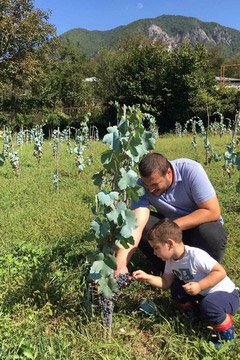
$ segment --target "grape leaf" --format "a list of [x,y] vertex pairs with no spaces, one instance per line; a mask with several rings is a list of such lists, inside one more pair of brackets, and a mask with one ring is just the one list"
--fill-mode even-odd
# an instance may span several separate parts
[[94,185],[99,186],[97,187],[101,187],[103,179],[103,170],[100,171],[94,174],[92,178]]
[[105,255],[104,261],[107,266],[114,270],[117,270],[117,265],[115,256],[111,255],[112,254],[109,254]]
[[108,278],[102,277],[99,282],[99,292],[102,293],[105,298],[111,300],[115,292],[118,292],[118,288],[116,280],[112,278]]
[[122,190],[127,188],[128,187],[134,187],[136,184],[138,176],[135,171],[134,171],[130,169],[130,170],[126,172],[127,171],[123,168],[121,168],[120,171],[122,176],[118,183],[119,188]]
[[94,262],[90,269],[90,275],[93,274],[100,274],[102,276],[108,276],[112,274],[113,270],[112,268],[107,265],[104,261],[105,260],[98,260]]
[[136,215],[134,211],[132,210],[127,209],[125,213],[125,224],[122,228],[120,232],[121,234],[124,238],[128,238],[131,237],[132,233],[132,229],[133,229],[137,228],[138,224],[137,225]]

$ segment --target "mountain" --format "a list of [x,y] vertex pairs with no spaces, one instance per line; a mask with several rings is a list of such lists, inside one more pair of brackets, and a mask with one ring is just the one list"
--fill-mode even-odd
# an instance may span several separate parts
[[240,31],[232,28],[226,27],[214,22],[204,22],[196,18],[174,15],[162,15],[155,18],[148,18],[135,21],[125,26],[120,26],[110,30],[104,31],[91,31],[80,28],[70,30],[59,36],[65,42],[69,39],[74,46],[80,45],[80,49],[90,57],[94,57],[102,48],[106,48],[110,49],[115,47],[121,39],[129,35],[144,35],[151,39],[153,42],[159,39],[163,40],[167,45],[170,50],[176,47],[183,41],[189,41],[193,46],[197,42],[201,42],[208,46],[218,45],[222,47],[222,54],[226,57],[231,57],[240,51]]

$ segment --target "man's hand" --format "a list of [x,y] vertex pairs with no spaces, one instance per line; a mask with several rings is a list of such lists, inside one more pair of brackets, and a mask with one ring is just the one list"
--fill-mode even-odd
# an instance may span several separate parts
[[116,276],[120,274],[125,274],[129,272],[127,266],[125,265],[121,265],[123,266],[118,266],[117,269],[114,274]]
[[132,230],[132,235],[134,239],[134,245],[129,245],[128,249],[122,248],[118,248],[116,252],[117,270],[115,271],[115,275],[117,275],[120,273],[124,274],[128,272],[127,265],[135,251],[136,251],[142,235],[143,230],[149,218],[150,210],[147,208],[138,208],[135,210],[136,218],[138,223],[138,227],[137,228]]
[[190,295],[197,295],[201,290],[201,288],[198,282],[189,282],[182,286],[186,292]]
[[134,272],[133,272],[132,276],[133,274],[133,276],[136,280],[145,281],[148,279],[149,275],[143,271],[142,270],[138,270]]

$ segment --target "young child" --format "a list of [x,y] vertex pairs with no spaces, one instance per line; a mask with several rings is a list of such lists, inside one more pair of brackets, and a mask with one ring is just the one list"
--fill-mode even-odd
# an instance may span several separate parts
[[196,301],[199,301],[199,310],[201,314],[216,331],[219,335],[215,344],[216,349],[221,345],[221,340],[234,340],[234,332],[232,316],[239,309],[239,296],[235,285],[226,274],[224,268],[205,251],[195,247],[191,247],[183,244],[182,239],[182,232],[178,225],[169,219],[165,218],[156,223],[148,232],[147,238],[154,251],[154,254],[166,262],[164,272],[162,277],[148,274],[141,270],[138,270],[132,273],[135,279],[148,282],[151,285],[165,290],[171,288],[172,297],[187,314],[193,311],[197,306]]

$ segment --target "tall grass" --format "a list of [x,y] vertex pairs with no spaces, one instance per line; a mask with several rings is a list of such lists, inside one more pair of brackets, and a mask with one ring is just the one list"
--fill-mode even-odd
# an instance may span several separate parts
[[[98,190],[91,181],[92,175],[101,168],[100,153],[108,147],[99,142],[93,144],[94,161],[92,165],[85,168],[79,178],[73,155],[68,154],[65,145],[60,146],[59,175],[60,181],[58,193],[55,189],[52,178],[56,166],[50,145],[46,140],[43,149],[43,155],[39,169],[33,154],[33,144],[25,144],[19,149],[21,176],[17,178],[8,162],[0,169],[0,316],[0,359],[74,360],[81,359],[129,359],[133,360],[154,359],[239,359],[240,342],[237,337],[240,330],[240,318],[239,313],[234,316],[237,338],[235,351],[216,352],[208,343],[211,330],[204,325],[193,327],[179,312],[175,304],[171,302],[168,292],[163,292],[141,283],[134,282],[123,290],[115,309],[113,325],[113,334],[111,342],[104,340],[101,318],[97,316],[91,320],[85,311],[85,297],[87,285],[88,267],[85,261],[86,254],[94,249],[95,244],[89,243],[87,239],[89,226],[93,218],[91,211]],[[218,194],[228,236],[228,245],[224,261],[224,265],[230,277],[240,286],[239,267],[240,211],[240,197],[235,188],[238,178],[238,171],[233,172],[233,186],[228,186],[228,175],[223,172],[221,162],[204,166]],[[156,150],[167,156],[170,160],[179,157],[188,157],[203,163],[205,159],[203,145],[199,139],[198,149],[192,149],[190,137],[179,138],[169,135],[160,137],[157,142]],[[140,300],[150,297],[157,305],[157,314],[149,316],[139,311]],[[224,152],[226,143],[231,142],[227,135],[222,138],[214,137],[209,140],[217,152]],[[136,253],[131,261],[130,269],[148,268],[147,261],[140,253]]]

